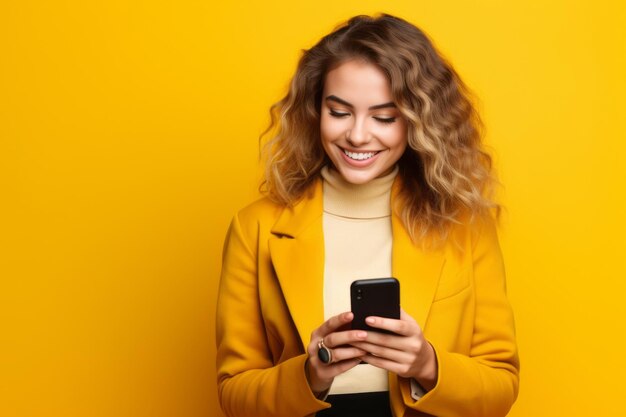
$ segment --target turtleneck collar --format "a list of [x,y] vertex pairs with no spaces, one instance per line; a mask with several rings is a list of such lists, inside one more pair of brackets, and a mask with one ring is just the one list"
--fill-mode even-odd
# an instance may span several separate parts
[[391,204],[390,200],[392,184],[399,170],[397,164],[391,173],[372,180],[364,184],[353,184],[346,181],[336,169],[326,166],[322,168],[321,174],[324,180],[324,211],[337,216],[359,219],[367,219],[391,216]]

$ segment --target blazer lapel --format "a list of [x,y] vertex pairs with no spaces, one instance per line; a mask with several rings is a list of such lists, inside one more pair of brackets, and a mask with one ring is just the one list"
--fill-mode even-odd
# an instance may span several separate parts
[[[415,319],[422,329],[424,329],[429,312],[439,281],[445,260],[442,249],[432,250],[423,249],[420,244],[414,244],[396,213],[393,209],[392,220],[392,234],[393,238],[392,255],[392,275],[400,281],[401,305],[404,310]],[[392,191],[392,202],[399,191],[400,184],[397,178]]]
[[312,195],[304,199],[291,208],[285,209],[271,231],[273,235],[269,241],[269,251],[282,291],[293,320],[304,346],[308,345],[311,332],[322,323],[324,318],[323,305],[324,246],[323,235],[323,202],[322,183],[320,179],[316,184]]

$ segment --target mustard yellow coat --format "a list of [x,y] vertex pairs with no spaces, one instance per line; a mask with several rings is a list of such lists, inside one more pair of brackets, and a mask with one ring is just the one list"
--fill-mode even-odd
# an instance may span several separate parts
[[[330,404],[315,398],[308,386],[305,374],[306,347],[309,343],[311,332],[323,322],[323,288],[324,250],[322,220],[322,180],[313,185],[311,194],[292,208],[283,208],[263,198],[242,210],[234,217],[226,238],[217,308],[217,365],[219,397],[223,411],[230,417],[292,417],[312,415]],[[503,264],[494,225],[487,220],[457,227],[446,246],[437,250],[424,250],[413,244],[395,213],[392,217],[392,274],[400,281],[402,306],[419,324],[436,351],[439,375],[436,387],[416,402],[411,396],[409,380],[389,373],[390,400],[394,416],[417,416],[424,415],[470,417],[475,416],[497,417],[506,415],[517,396],[519,367],[512,314],[506,295]],[[397,179],[391,194],[393,199],[399,188]]]

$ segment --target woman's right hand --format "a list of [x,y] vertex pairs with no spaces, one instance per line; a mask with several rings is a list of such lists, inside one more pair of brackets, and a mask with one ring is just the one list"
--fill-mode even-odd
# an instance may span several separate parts
[[[347,371],[360,363],[361,357],[367,353],[361,349],[351,346],[351,343],[363,341],[367,336],[367,332],[362,330],[341,330],[353,320],[353,313],[345,312],[330,318],[312,332],[310,341],[307,350],[309,356],[306,366],[308,381],[313,393],[317,396],[329,389],[335,377]],[[332,353],[332,362],[328,364],[321,361],[318,356],[319,344],[321,340]]]

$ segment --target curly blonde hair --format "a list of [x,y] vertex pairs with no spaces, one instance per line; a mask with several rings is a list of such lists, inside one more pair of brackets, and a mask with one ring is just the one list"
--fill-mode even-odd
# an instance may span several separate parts
[[352,59],[360,59],[378,66],[387,76],[395,104],[407,121],[407,149],[399,161],[401,188],[394,209],[415,242],[434,232],[444,239],[453,224],[459,223],[461,216],[487,215],[492,209],[499,213],[499,205],[491,199],[495,179],[492,173],[492,160],[481,144],[481,121],[471,101],[469,91],[451,65],[440,55],[424,32],[402,19],[385,14],[376,17],[358,16],[352,18],[303,53],[286,96],[270,108],[271,123],[260,138],[269,137],[263,148],[266,167],[261,189],[274,201],[289,206],[301,199],[318,176],[323,166],[331,163],[323,150],[320,133],[320,108],[326,72],[333,66]]

